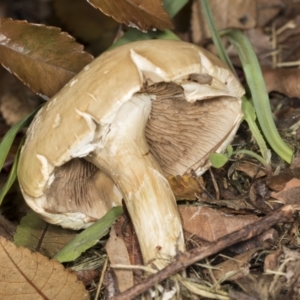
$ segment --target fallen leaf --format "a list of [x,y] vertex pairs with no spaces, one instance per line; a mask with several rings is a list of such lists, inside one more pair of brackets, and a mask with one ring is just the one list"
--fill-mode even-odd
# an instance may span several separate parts
[[294,178],[300,178],[300,169],[298,166],[297,168],[291,169],[292,168],[287,168],[283,170],[277,175],[276,175],[269,177],[266,178],[266,182],[269,188],[277,192],[282,191],[284,188],[287,182],[288,182]]
[[241,171],[249,176],[249,177],[254,178],[258,178],[266,176],[267,173],[266,172],[261,166],[247,161],[242,161],[238,163],[237,162],[235,169],[239,171]]
[[206,241],[212,242],[230,233],[256,221],[258,217],[251,215],[240,215],[236,216],[232,215],[227,215],[217,210],[208,207],[202,206],[198,207],[194,206],[179,206],[179,212],[181,216],[182,221],[184,230],[188,231],[189,233],[194,234]]
[[34,253],[27,249],[22,247],[18,248],[12,243],[0,237],[0,298],[10,300],[53,299],[61,299],[65,300],[70,299],[74,300],[76,299],[81,300],[90,298],[87,291],[86,291],[82,282],[78,281],[76,275],[69,271],[65,270],[63,266],[56,261],[47,258],[36,252]]
[[88,0],[88,2],[96,8],[98,8],[105,14],[114,18],[118,23],[124,23],[129,26],[133,27],[137,27],[140,31],[146,31],[156,29],[162,30],[167,29],[172,29],[173,27],[172,23],[166,11],[164,10],[162,0],[120,0],[116,1],[108,0]]
[[32,211],[29,211],[26,216],[22,218],[20,224],[17,228],[16,234],[14,236],[14,242],[16,246],[22,246],[27,248],[33,251],[37,251],[43,255],[51,258],[55,255],[78,234],[75,231],[64,229],[58,226],[52,225],[42,220],[37,214]]
[[5,216],[0,215],[0,236],[1,236],[10,241],[13,241],[13,237],[15,233],[16,229],[16,225],[11,222],[4,217]]
[[[233,2],[230,0],[225,0],[221,1],[217,0],[210,0],[209,2],[216,26],[218,31],[225,29],[231,28],[248,29],[253,28],[256,24],[256,1],[250,0],[236,0]],[[193,42],[197,44],[202,43],[207,39],[211,37],[210,31],[200,4],[200,1],[194,1],[192,8],[192,18],[191,22],[192,34]]]
[[285,5],[283,0],[271,0],[273,1],[267,0],[256,0],[257,4],[257,27],[263,28],[274,19],[274,17],[278,15],[282,10],[284,10]]
[[289,205],[287,204],[295,205],[299,205],[300,203],[299,197],[300,191],[300,179],[294,178],[289,181],[286,184],[283,190],[279,192],[272,192],[270,196],[280,201],[284,204]]
[[268,92],[274,91],[279,92],[291,98],[295,97],[300,99],[300,83],[299,79],[300,75],[300,70],[297,68],[282,69],[282,68],[273,69],[267,68],[262,68],[263,74]]
[[231,258],[228,258],[226,261],[216,265],[214,265],[214,269],[212,271],[216,280],[218,281],[220,280],[224,281],[225,280],[229,280],[231,281],[248,275],[250,271],[250,266],[249,262],[250,260],[257,251],[255,248],[251,250]]
[[61,32],[59,28],[45,26],[38,24],[31,24],[24,21],[16,21],[9,19],[0,19],[0,61],[3,66],[18,77],[22,82],[26,84],[35,92],[47,99],[55,94],[76,74],[93,59],[91,55],[83,51],[83,46],[80,45],[71,37],[67,33]]
[[[124,240],[120,237],[118,237],[113,226],[110,232],[110,236],[106,245],[106,250],[111,264],[119,264],[129,266],[131,265],[130,259]],[[129,269],[125,269],[113,268],[117,281],[119,291],[122,292],[133,286],[134,284],[133,272]]]
[[196,178],[189,176],[168,176],[168,180],[172,190],[176,198],[176,200],[196,200],[198,195],[199,195],[203,192],[204,182],[201,176]]

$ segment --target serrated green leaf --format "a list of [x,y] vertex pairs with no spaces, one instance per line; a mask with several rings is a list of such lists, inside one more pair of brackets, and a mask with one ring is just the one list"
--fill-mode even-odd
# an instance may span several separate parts
[[85,251],[95,245],[101,238],[107,234],[111,225],[115,222],[118,217],[122,215],[123,211],[121,207],[115,207],[110,210],[105,216],[89,227],[82,232],[67,245],[58,253],[53,257],[60,262],[66,262],[73,261],[81,255],[81,253]]

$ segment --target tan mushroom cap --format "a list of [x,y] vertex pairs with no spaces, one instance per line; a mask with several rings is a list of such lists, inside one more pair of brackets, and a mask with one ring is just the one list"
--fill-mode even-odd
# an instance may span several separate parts
[[[102,140],[99,131],[103,137],[109,132],[111,124],[123,104],[144,88],[146,82],[148,86],[162,82],[172,82],[182,86],[186,100],[192,103],[198,100],[208,99],[214,97],[225,97],[231,112],[234,117],[231,125],[233,129],[228,135],[233,136],[242,117],[240,106],[241,99],[239,99],[245,93],[238,81],[221,61],[217,59],[207,51],[191,44],[179,41],[161,40],[146,41],[136,42],[121,46],[105,53],[88,65],[76,76],[40,110],[29,128],[26,142],[21,152],[18,169],[18,179],[27,202],[34,202],[35,210],[40,212],[47,220],[47,212],[43,212],[44,193],[54,180],[54,169],[63,165],[74,157],[85,157],[97,147],[102,147]],[[226,137],[214,150],[223,151],[228,142]],[[207,162],[193,166],[200,174],[207,166]],[[198,79],[192,80],[195,74],[201,75]],[[216,113],[223,106],[216,106]],[[154,155],[159,155],[160,149],[156,150]],[[38,126],[41,121],[44,126]],[[96,131],[98,125],[101,129]],[[178,167],[174,167],[175,173]],[[164,173],[174,172],[172,170]],[[223,113],[225,118],[227,113]]]

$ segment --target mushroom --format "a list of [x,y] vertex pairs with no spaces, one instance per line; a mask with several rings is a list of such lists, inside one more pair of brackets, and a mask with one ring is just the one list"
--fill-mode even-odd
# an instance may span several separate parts
[[166,177],[168,175],[186,175],[194,171],[200,176],[209,166],[209,154],[213,152],[222,152],[233,138],[242,118],[241,100],[244,90],[227,66],[209,52],[194,45],[180,41],[162,40],[149,40],[126,44],[103,54],[88,65],[76,76],[39,111],[28,130],[26,141],[21,152],[18,168],[18,178],[23,195],[28,205],[48,222],[75,229],[85,228],[103,215],[111,207],[120,204],[123,197],[136,232],[145,264],[151,262],[160,270],[179,252],[185,249],[182,227],[174,196]]

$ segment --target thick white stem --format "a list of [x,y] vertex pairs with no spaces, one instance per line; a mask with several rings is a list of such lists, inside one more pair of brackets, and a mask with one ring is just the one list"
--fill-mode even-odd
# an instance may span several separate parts
[[157,268],[161,269],[168,264],[178,251],[184,251],[185,247],[181,222],[174,195],[158,164],[150,152],[144,136],[144,129],[151,107],[151,101],[141,96],[132,99],[119,111],[114,122],[105,138],[105,147],[98,147],[91,155],[88,159],[107,173],[111,177],[122,193],[137,235],[145,264],[153,262]]

